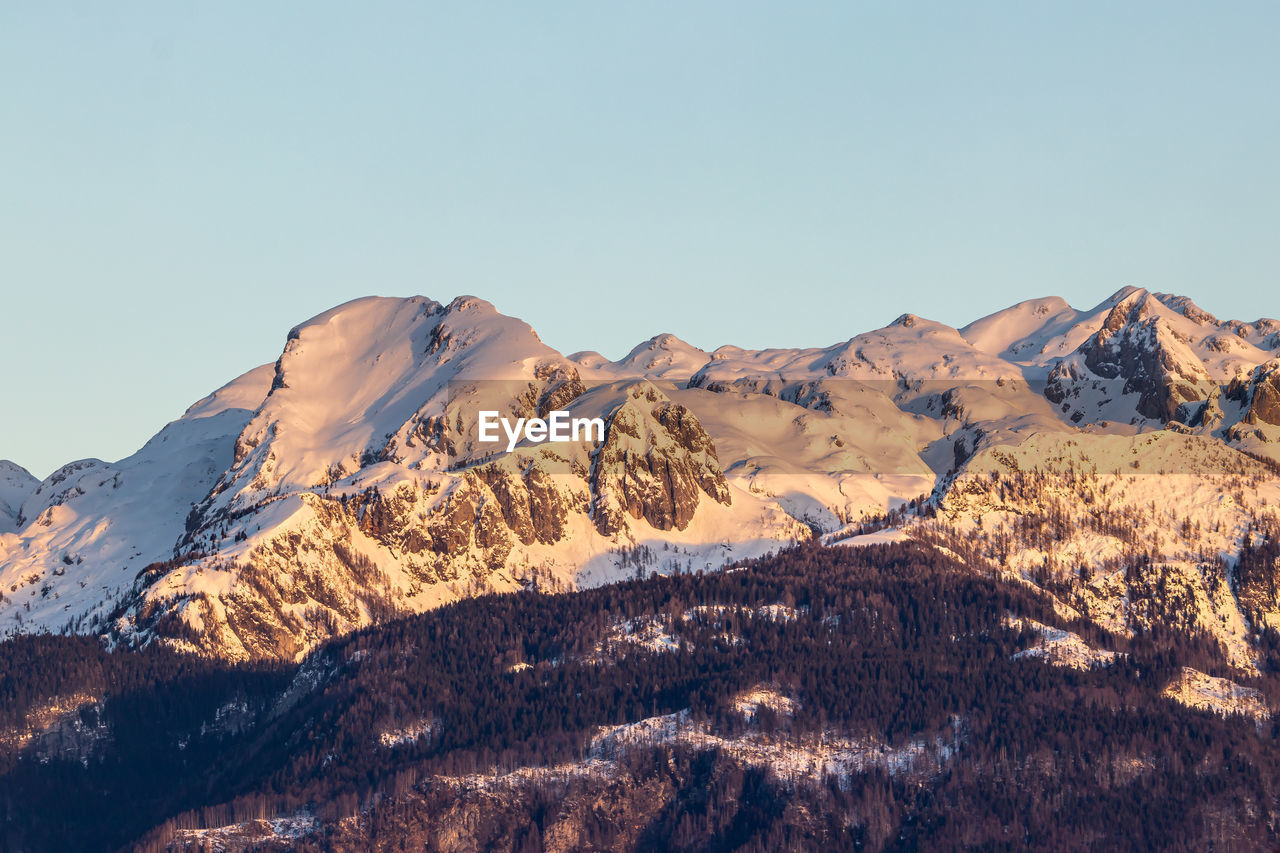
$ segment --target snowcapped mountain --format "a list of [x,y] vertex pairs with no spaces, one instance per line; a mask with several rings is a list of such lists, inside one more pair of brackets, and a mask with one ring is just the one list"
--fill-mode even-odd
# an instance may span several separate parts
[[581,367],[585,375],[622,378],[640,376],[656,379],[671,377],[677,380],[686,380],[708,361],[708,354],[703,350],[685,342],[670,334],[660,334],[638,345],[619,361],[611,362],[597,352],[579,352],[568,357]]
[[136,575],[147,564],[171,558],[191,504],[203,498],[231,462],[234,442],[269,388],[272,372],[267,365],[247,373],[190,407],[183,417],[166,426],[138,452],[114,465],[89,458],[64,465],[29,491],[16,516],[17,532],[0,537],[0,557],[4,618],[21,631],[68,627],[76,631],[89,619],[102,624],[114,606],[135,588]]
[[[1133,514],[1174,479],[1137,478],[1138,467],[1178,477],[1179,498],[1130,529],[1166,531],[1156,556],[1198,590],[1242,667],[1249,621],[1280,606],[1253,596],[1255,614],[1231,603],[1231,568],[1271,519],[1280,423],[1280,323],[1218,321],[1187,299],[1126,288],[1088,311],[1055,298],[1026,301],[958,330],[908,313],[886,327],[825,348],[703,351],[670,335],[655,336],[615,362],[591,351],[564,356],[542,343],[532,328],[480,299],[364,298],[339,306],[292,329],[278,361],[249,372],[200,401],[127,460],[71,462],[40,483],[12,463],[0,463],[0,632],[63,631],[106,633],[121,642],[161,641],[234,658],[295,658],[330,636],[484,591],[597,585],[643,572],[713,568],[818,534],[852,536],[868,521],[911,504],[934,519],[903,520],[904,535],[968,538],[976,566],[1013,573],[1056,591],[1063,605],[1125,627],[1151,618],[1132,582],[1090,589],[1079,568],[1112,573],[1135,549],[1101,527],[1074,544],[1072,593],[1063,563],[1046,568],[1047,548],[1014,522],[1020,514],[1056,511],[1083,523],[1090,506]],[[532,419],[557,411],[604,422],[604,435],[560,443],[482,441],[479,411]],[[1009,501],[1013,480],[1050,467],[1063,484],[1054,503],[1041,492]],[[1084,496],[1062,469],[1066,457],[1095,477]],[[1209,511],[1235,476],[1241,497]],[[1178,526],[1189,519],[1201,527],[1195,537]]]
[[0,534],[15,531],[22,504],[26,497],[39,486],[40,482],[21,466],[7,460],[0,460]]

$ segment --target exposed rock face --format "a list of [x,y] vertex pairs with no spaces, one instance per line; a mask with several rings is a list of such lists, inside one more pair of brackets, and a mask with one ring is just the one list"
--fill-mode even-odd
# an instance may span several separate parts
[[1194,303],[1189,297],[1158,293],[1151,295],[1171,309],[1176,311],[1197,324],[1207,326],[1211,325],[1215,326],[1220,325],[1220,320]]
[[561,492],[543,466],[535,463],[526,467],[523,472],[515,470],[512,464],[489,464],[476,471],[477,480],[489,490],[493,498],[484,502],[485,509],[496,506],[503,523],[520,542],[527,545],[534,543],[552,544],[564,538],[569,508],[574,503],[572,496]]
[[1280,425],[1280,371],[1273,369],[1265,379],[1259,382],[1255,390],[1249,413],[1251,417],[1273,425]]
[[624,515],[644,520],[658,530],[685,529],[692,519],[702,494],[726,505],[730,503],[730,495],[711,440],[691,412],[668,399],[647,381],[632,388],[624,401],[609,418],[604,443],[594,457],[592,480],[593,507],[596,527],[602,534],[611,535],[625,529]]
[[[426,481],[407,479],[392,487],[372,487],[357,493],[306,492],[266,504],[255,512],[289,511],[291,519],[240,558],[226,563],[165,565],[147,573],[145,603],[124,617],[130,631],[162,636],[179,645],[214,650],[230,658],[293,658],[324,639],[457,595],[461,588],[480,590],[521,580],[529,549],[558,546],[589,531],[593,536],[628,537],[638,521],[658,531],[685,530],[705,498],[727,506],[732,500],[711,439],[695,416],[645,381],[627,388],[610,416],[604,442],[577,461],[561,444],[530,447]],[[578,395],[575,376],[562,377],[548,392]],[[391,573],[371,556],[382,553],[395,560]]]
[[[1082,383],[1093,381],[1095,387],[1112,396],[1137,394],[1136,413],[1141,416],[1162,423],[1175,419],[1179,406],[1187,402],[1207,399],[1216,389],[1202,362],[1173,328],[1151,308],[1151,294],[1140,291],[1121,301],[1110,311],[1101,328],[1086,340],[1076,351],[1081,360],[1065,360],[1051,369],[1045,397],[1057,404],[1079,396],[1078,389]],[[1189,318],[1207,322],[1213,318],[1192,312]]]
[[1211,396],[1203,405],[1199,407],[1188,422],[1191,427],[1201,427],[1211,431],[1217,429],[1222,423],[1225,417],[1217,396]]
[[1267,424],[1280,425],[1280,361],[1272,361],[1256,367],[1247,378],[1234,381],[1228,388],[1226,396],[1245,406],[1243,421],[1249,425],[1260,421]]
[[1107,379],[1124,378],[1124,393],[1140,393],[1137,411],[1146,417],[1162,421],[1171,419],[1180,403],[1204,397],[1209,377],[1199,360],[1154,317],[1144,316],[1143,302],[1130,306],[1120,305],[1113,310],[1104,325],[1082,348],[1087,366],[1097,375]]
[[[341,502],[305,492],[295,498],[294,523],[254,547],[242,558],[161,565],[143,575],[145,586],[141,604],[117,614],[125,636],[140,634],[162,637],[180,646],[235,659],[292,659],[323,640],[396,615],[406,610],[404,589],[362,551],[363,528],[369,525],[371,497]],[[395,505],[404,496],[398,495],[378,506]]]

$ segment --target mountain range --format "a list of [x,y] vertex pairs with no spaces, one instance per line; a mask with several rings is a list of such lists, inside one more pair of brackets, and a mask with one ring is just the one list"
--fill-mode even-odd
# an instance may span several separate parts
[[[637,576],[715,569],[813,538],[852,545],[907,539],[931,542],[963,556],[972,569],[1035,584],[1063,608],[1112,631],[1131,632],[1158,623],[1215,637],[1242,672],[1256,668],[1250,627],[1280,618],[1273,572],[1241,579],[1241,556],[1274,534],[1280,495],[1280,322],[1219,321],[1184,297],[1127,288],[1083,311],[1057,298],[1031,299],[957,329],[911,314],[827,348],[704,351],[671,335],[657,335],[614,362],[595,352],[559,354],[528,326],[480,299],[363,298],[336,307],[289,330],[280,358],[237,377],[196,403],[126,460],[74,460],[40,482],[14,463],[0,461],[0,634],[85,633],[128,648],[156,643],[231,660],[298,660],[328,638],[486,592],[586,588]],[[479,442],[475,415],[483,408],[531,418],[557,409],[606,421],[604,440],[503,446]],[[1135,575],[1131,563],[1139,553],[1149,569]]]

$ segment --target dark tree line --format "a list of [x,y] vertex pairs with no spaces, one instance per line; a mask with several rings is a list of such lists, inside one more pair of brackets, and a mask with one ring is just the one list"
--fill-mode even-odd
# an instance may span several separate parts
[[[908,544],[846,550],[808,544],[722,572],[647,579],[567,594],[514,593],[464,601],[330,642],[297,666],[233,666],[156,649],[108,652],[86,638],[33,637],[0,644],[0,724],[20,729],[48,698],[78,693],[94,696],[81,721],[106,734],[40,754],[38,740],[0,755],[1,848],[8,850],[163,848],[178,829],[235,823],[307,809],[322,823],[311,849],[366,849],[377,839],[429,840],[431,819],[459,797],[446,778],[582,761],[597,728],[677,712],[730,738],[755,726],[791,739],[831,732],[899,745],[963,726],[960,749],[935,779],[870,772],[797,788],[723,754],[667,744],[624,757],[619,779],[576,778],[500,804],[476,802],[472,830],[497,849],[537,850],[562,814],[552,803],[599,796],[601,785],[622,786],[623,816],[613,819],[585,810],[574,825],[584,846],[647,849],[936,849],[969,845],[992,849],[1231,849],[1273,845],[1280,758],[1272,727],[1185,710],[1159,694],[1184,666],[1229,675],[1212,640],[1161,629],[1124,640],[1087,623],[1065,625],[1034,590],[969,573],[937,549]],[[1036,641],[1030,630],[1008,627],[1009,613],[1077,631],[1089,644],[1125,653],[1110,667],[1078,672],[1011,656]],[[796,699],[794,716],[766,714],[750,723],[732,706],[737,694],[764,683]],[[656,649],[617,638],[623,626],[649,624],[673,641]],[[389,749],[379,735],[415,727],[419,735]]]

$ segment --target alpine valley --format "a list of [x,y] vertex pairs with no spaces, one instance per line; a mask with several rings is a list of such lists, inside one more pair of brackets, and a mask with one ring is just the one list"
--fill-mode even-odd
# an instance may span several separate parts
[[[529,326],[480,299],[361,298],[292,328],[280,357],[214,390],[123,461],[74,460],[40,482],[15,463],[0,460],[0,794],[7,815],[3,849],[1047,849],[1271,849],[1280,842],[1280,741],[1272,721],[1280,691],[1280,322],[1218,320],[1184,297],[1127,288],[1083,311],[1057,298],[1032,299],[957,329],[911,314],[827,348],[705,351],[666,334],[641,343],[621,359],[552,350]],[[557,411],[605,423],[602,440],[486,444],[477,432],[480,410],[529,419]]]

